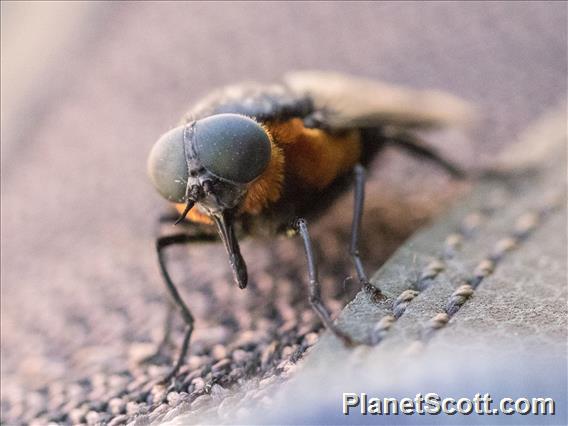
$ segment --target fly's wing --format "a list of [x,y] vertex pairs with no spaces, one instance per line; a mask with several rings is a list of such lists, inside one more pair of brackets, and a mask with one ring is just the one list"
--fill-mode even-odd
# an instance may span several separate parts
[[239,114],[251,117],[261,122],[270,121],[286,120],[295,117],[303,118],[311,114],[314,108],[311,98],[293,91],[282,85],[266,85],[255,83],[243,83],[243,84],[228,86],[215,91],[201,100],[189,112],[184,119],[188,121],[200,119],[214,114],[229,113]]
[[287,86],[299,96],[308,96],[312,99],[315,109],[322,112],[324,124],[332,128],[360,128],[392,125],[410,128],[433,128],[451,125],[464,125],[473,120],[474,108],[465,101],[447,93],[431,90],[415,90],[367,79],[353,77],[331,72],[309,71],[300,71],[285,75],[284,80]]

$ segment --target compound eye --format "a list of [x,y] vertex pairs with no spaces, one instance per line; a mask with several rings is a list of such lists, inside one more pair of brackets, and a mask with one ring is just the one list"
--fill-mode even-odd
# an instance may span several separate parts
[[162,196],[170,201],[180,203],[185,202],[185,194],[188,177],[188,170],[185,155],[183,138],[184,126],[173,129],[166,133],[156,142],[151,151],[149,156],[147,165],[148,173],[155,187]]
[[249,183],[261,175],[268,165],[271,155],[271,145],[269,137],[265,130],[254,120],[237,114],[219,114],[197,121],[195,131],[196,151],[200,162],[205,168],[218,177],[225,180],[236,183]]

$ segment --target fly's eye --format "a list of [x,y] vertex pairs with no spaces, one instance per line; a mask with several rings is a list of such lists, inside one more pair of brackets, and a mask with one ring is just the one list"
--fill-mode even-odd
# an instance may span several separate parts
[[258,123],[251,119],[237,114],[219,114],[197,121],[195,129],[195,146],[197,155],[200,162],[206,169],[221,179],[237,183],[247,183],[252,181],[262,174],[269,162],[271,154],[271,146],[269,137],[266,132]]
[[186,161],[183,140],[184,127],[182,126],[171,130],[163,135],[156,143],[152,149],[148,161],[148,173],[155,187],[162,196],[170,201],[180,203],[185,201],[185,195],[188,177],[188,169]]

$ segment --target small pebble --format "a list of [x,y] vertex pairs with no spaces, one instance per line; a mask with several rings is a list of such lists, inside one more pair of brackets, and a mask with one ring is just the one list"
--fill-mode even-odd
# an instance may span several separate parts
[[227,349],[224,345],[218,344],[212,348],[211,353],[212,356],[214,360],[220,360],[227,357]]
[[262,368],[266,368],[268,364],[272,359],[276,351],[278,344],[275,340],[263,350],[261,356],[261,366]]
[[314,322],[310,322],[305,324],[304,324],[297,329],[297,336],[301,337],[306,335],[312,332],[318,328]]
[[162,384],[158,384],[153,386],[151,391],[153,404],[155,404],[160,403],[164,401],[166,397],[166,387]]
[[286,346],[282,349],[281,354],[282,358],[284,359],[289,358],[295,351],[297,349],[292,346]]
[[126,408],[126,404],[124,400],[120,398],[112,398],[108,403],[108,408],[111,414],[116,415],[123,414]]
[[317,333],[313,332],[311,332],[304,337],[304,344],[309,347],[314,345],[318,340],[319,339],[319,335]]
[[204,356],[197,356],[193,355],[195,356],[190,356],[187,362],[187,367],[188,367],[190,371],[194,370],[200,367],[207,362],[208,357]]
[[90,411],[86,414],[85,418],[87,422],[87,424],[92,425],[96,424],[96,423],[100,422],[100,416],[98,412],[94,411]]
[[69,418],[72,424],[77,424],[86,422],[85,417],[88,411],[86,407],[81,407],[83,408],[78,408],[72,409],[69,413]]
[[203,390],[205,387],[205,382],[203,378],[202,377],[198,377],[194,379],[193,379],[191,383],[194,387],[194,391],[198,392]]

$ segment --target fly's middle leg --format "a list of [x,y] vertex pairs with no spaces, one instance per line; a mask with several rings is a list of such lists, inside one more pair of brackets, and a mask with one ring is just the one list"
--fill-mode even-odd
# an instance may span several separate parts
[[379,289],[378,289],[371,284],[365,271],[361,260],[359,248],[360,232],[364,207],[365,180],[366,180],[364,167],[359,164],[354,167],[355,186],[354,195],[354,204],[349,251],[355,267],[357,275],[363,289],[375,300],[380,300],[383,296]]
[[328,311],[323,302],[321,295],[321,286],[319,282],[317,264],[306,221],[301,218],[295,221],[294,228],[300,235],[303,241],[305,251],[307,260],[308,272],[308,279],[309,301],[313,309],[318,315],[327,329],[333,333],[346,344],[350,346],[354,344],[353,339],[334,324]]

